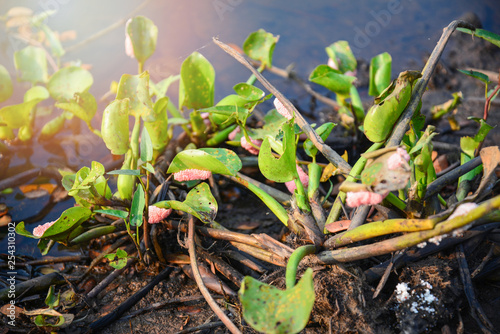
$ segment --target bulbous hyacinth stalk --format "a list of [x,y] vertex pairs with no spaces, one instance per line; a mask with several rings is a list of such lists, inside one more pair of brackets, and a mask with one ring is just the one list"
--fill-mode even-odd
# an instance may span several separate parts
[[185,181],[200,180],[205,180],[209,178],[212,174],[211,171],[195,169],[187,169],[174,173],[173,175],[175,180],[181,182]]
[[[304,172],[304,170],[297,165],[296,167],[299,175],[300,180],[304,187],[307,188],[309,183],[309,179],[308,174]],[[284,183],[289,191],[293,194],[296,188],[296,185],[294,180]]]
[[135,58],[135,55],[132,42],[130,37],[128,33],[128,27],[132,20],[133,19],[129,19],[126,23],[125,30],[125,49],[126,55],[127,55],[132,58]]
[[55,222],[56,221],[51,221],[53,222],[48,222],[42,225],[37,226],[33,231],[33,235],[36,237],[40,237],[43,236],[43,235],[47,229],[51,227]]
[[362,191],[358,192],[347,192],[346,203],[349,207],[357,207],[363,205],[373,205],[381,203],[383,199],[388,195],[386,194],[380,194],[372,192],[366,191]]
[[273,103],[278,113],[280,114],[288,120],[290,120],[292,119],[292,115],[290,113],[280,101],[276,98],[275,98]]
[[[241,147],[242,147],[250,153],[256,155],[260,154],[259,153],[259,149],[258,149],[253,146],[247,141],[245,136],[242,136],[240,140]],[[257,146],[260,147],[262,143],[262,140],[255,140],[250,137],[252,143]]]
[[148,207],[148,223],[150,224],[154,224],[158,223],[162,220],[166,219],[171,213],[173,209],[168,209],[160,208],[156,206],[153,205]]

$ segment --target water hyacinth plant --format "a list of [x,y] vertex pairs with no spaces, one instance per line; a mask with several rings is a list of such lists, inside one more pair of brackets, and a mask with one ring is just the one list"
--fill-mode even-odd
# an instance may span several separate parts
[[[186,57],[176,74],[155,83],[144,68],[160,41],[158,27],[147,17],[137,16],[126,21],[125,28],[125,53],[138,61],[138,74],[124,74],[113,85],[112,98],[103,109],[100,130],[92,126],[93,117],[99,112],[96,99],[88,92],[93,83],[92,73],[80,66],[70,65],[50,72],[47,67],[47,50],[29,45],[15,53],[14,61],[20,80],[32,83],[22,102],[0,108],[0,139],[7,143],[31,140],[39,103],[51,99],[60,114],[42,126],[38,139],[47,139],[61,131],[67,119],[75,116],[83,121],[91,132],[99,137],[121,165],[113,171],[96,161],[75,171],[61,170],[62,185],[76,205],[64,211],[57,220],[41,224],[29,232],[23,221],[17,224],[16,233],[38,240],[38,247],[44,256],[56,242],[66,246],[82,246],[108,238],[123,238],[103,256],[118,273],[137,261],[142,268],[177,263],[195,279],[210,306],[232,332],[240,332],[209,294],[204,281],[217,270],[226,277],[210,286],[224,295],[226,306],[240,303],[242,318],[257,331],[268,333],[298,333],[306,327],[315,304],[313,268],[299,268],[299,262],[307,256],[307,267],[362,260],[397,252],[401,254],[411,247],[443,239],[495,220],[500,206],[500,196],[486,198],[495,185],[495,169],[500,159],[498,148],[482,148],[490,127],[484,119],[477,119],[480,128],[475,136],[461,138],[460,169],[444,181],[436,172],[432,157],[437,127],[426,123],[421,107],[422,95],[444,46],[440,43],[422,71],[403,71],[393,81],[391,56],[387,53],[378,54],[370,61],[368,94],[374,98],[369,108],[365,108],[356,84],[358,63],[347,41],[338,41],[326,47],[327,59],[310,73],[309,80],[315,89],[325,88],[335,96],[335,100],[322,96],[334,108],[341,127],[334,123],[310,124],[297,108],[261,74],[277,70],[273,63],[273,53],[280,38],[262,29],[250,34],[239,51],[216,39],[215,43],[252,72],[247,81],[236,83],[231,91],[219,101],[215,100],[215,69],[207,58],[197,51]],[[233,231],[216,221],[222,196],[219,188],[227,187],[228,182],[255,195],[273,215],[274,221],[282,227],[283,239],[277,240],[263,233],[245,234]],[[249,276],[244,276],[221,259],[216,260],[203,249],[216,238],[231,252],[237,249],[255,259],[286,268],[286,290],[282,290]],[[354,149],[342,156],[328,145],[332,132],[341,129],[360,141],[355,147],[369,147],[360,155]],[[60,58],[65,51],[52,39],[44,19],[34,16],[30,28],[45,30],[53,57]],[[8,101],[12,93],[12,79],[6,69],[0,65],[0,102]],[[189,256],[161,241],[165,230],[177,230],[180,245],[189,249]],[[196,250],[212,263],[214,270],[202,278],[197,263]],[[454,22],[445,32],[445,40],[458,25],[468,34],[477,30],[464,22]],[[498,45],[500,37],[478,29],[476,35]],[[486,90],[486,112],[499,91],[498,84],[492,91]],[[457,107],[458,97],[450,105],[435,113],[437,119]],[[457,186],[453,195],[446,200],[442,187]],[[177,106],[169,85],[179,85]],[[471,184],[481,175],[481,184],[474,193]],[[264,272],[256,262],[251,264],[260,274]],[[90,327],[97,331],[103,323],[96,322]],[[126,241],[132,245],[126,250],[120,248]],[[319,95],[307,84],[308,92]],[[296,285],[297,272],[303,276]],[[466,73],[482,79],[478,73]],[[380,214],[369,217],[371,210]],[[227,215],[228,205],[221,213]]]

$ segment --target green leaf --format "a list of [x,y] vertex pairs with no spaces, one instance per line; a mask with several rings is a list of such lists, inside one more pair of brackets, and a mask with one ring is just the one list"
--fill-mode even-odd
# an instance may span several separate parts
[[129,100],[129,112],[131,115],[136,117],[141,116],[144,121],[154,121],[154,117],[150,119],[150,115],[153,111],[153,107],[149,91],[149,74],[147,71],[139,75],[123,74],[118,85],[116,100],[128,98]]
[[[326,141],[331,132],[336,125],[337,124],[329,122],[323,124],[315,130],[317,134],[321,137],[323,141]],[[314,145],[310,139],[306,139],[303,145],[305,153],[309,156],[312,157],[316,156],[318,150]]]
[[252,59],[260,61],[264,66],[268,67],[272,67],[272,61],[274,49],[277,42],[279,38],[270,33],[269,33],[262,29],[259,30],[250,34],[247,38],[243,44],[243,51]]
[[105,258],[109,260],[110,261],[109,265],[114,268],[119,270],[120,269],[121,269],[126,266],[128,255],[126,251],[121,249],[117,249],[116,253],[113,253],[105,255]]
[[269,180],[277,182],[287,182],[292,180],[296,177],[298,177],[296,167],[296,146],[295,135],[293,130],[293,126],[288,123],[284,123],[282,128],[284,133],[283,138],[283,153],[279,159],[275,158],[272,153],[270,141],[268,137],[264,138],[258,157],[258,163],[261,173]]
[[156,48],[157,39],[158,33],[158,29],[151,20],[143,16],[136,16],[128,21],[126,27],[126,31],[131,41],[133,48],[134,52],[134,56],[140,63],[144,63],[154,52]]
[[138,169],[121,169],[119,170],[115,170],[108,172],[107,173],[107,174],[114,175],[125,175],[140,176],[141,174],[140,170]]
[[198,52],[193,52],[182,64],[180,74],[181,77],[179,87],[179,107],[182,108],[183,106],[196,110],[213,106],[214,102],[214,92],[215,72],[213,67],[207,59]]
[[369,84],[369,95],[374,96],[378,96],[390,85],[391,81],[391,76],[392,58],[389,53],[385,52],[376,56],[371,59],[370,67]]
[[241,122],[245,121],[249,114],[249,110],[245,108],[234,105],[218,105],[208,108],[200,109],[199,112],[207,112],[211,114],[217,115],[221,115],[226,116],[225,120],[232,118],[239,120]]
[[131,226],[141,226],[143,222],[143,215],[145,204],[145,197],[144,190],[140,185],[136,190],[133,197],[132,202],[130,213],[130,222]]
[[412,86],[421,75],[418,71],[406,71],[399,74],[398,79],[375,99],[375,104],[369,110],[364,121],[364,132],[368,139],[373,142],[382,142],[389,136],[394,126],[411,98],[412,92]]
[[291,333],[298,333],[306,326],[313,308],[315,298],[313,280],[313,273],[312,269],[308,268],[298,283],[293,288],[283,291],[277,288],[259,281],[249,276],[245,277],[239,291],[239,296],[243,309],[243,316],[246,322],[250,324],[254,329],[260,332],[272,334]]
[[87,92],[83,92],[81,93],[75,93],[73,99],[68,102],[59,102],[55,104],[56,107],[67,111],[86,122],[86,123],[90,123],[95,114],[97,110],[97,103],[95,97],[91,93]]
[[263,98],[264,98],[265,94],[262,90],[252,85],[245,83],[238,83],[240,84],[236,84],[233,88],[236,93],[241,97],[249,101],[257,101]]
[[222,148],[202,148],[200,149],[184,150],[175,156],[167,172],[168,173],[175,173],[187,169],[193,169],[208,170],[215,174],[230,175],[234,175],[243,167],[240,159],[233,151]]
[[152,143],[153,149],[159,153],[168,145],[170,138],[168,129],[168,125],[169,121],[167,113],[167,107],[169,99],[168,97],[162,97],[155,102],[153,108],[153,112],[155,121],[151,122],[144,122],[144,126],[147,130],[150,136]]
[[150,135],[149,134],[147,129],[143,128],[141,136],[140,149],[140,157],[143,162],[149,162],[152,160],[153,156],[153,146]]
[[213,222],[217,214],[218,207],[217,202],[213,196],[208,185],[204,181],[191,190],[186,197],[185,202],[171,201],[164,201],[155,203],[154,205],[161,208],[183,211],[196,217],[205,223],[209,223]]
[[13,86],[10,75],[6,68],[4,66],[0,65],[0,103],[5,101],[9,99],[12,96],[13,92]]
[[60,300],[60,294],[55,295],[55,286],[53,285],[52,284],[49,288],[46,299],[45,298],[45,303],[50,309],[54,309],[55,307],[59,306]]
[[457,30],[466,33],[479,37],[486,40],[491,43],[499,47],[500,47],[500,35],[494,33],[483,29],[476,29],[473,31],[469,29],[465,28],[458,27]]
[[129,99],[127,98],[122,100],[118,99],[114,100],[111,104],[106,107],[103,114],[101,129],[102,138],[106,146],[111,152],[113,154],[118,155],[125,154],[129,147]]
[[356,59],[353,54],[347,41],[337,41],[329,46],[325,49],[329,57],[335,64],[337,69],[342,73],[349,71],[355,71],[357,67],[357,63]]
[[487,84],[491,83],[488,76],[482,72],[470,70],[464,70],[458,69],[458,71],[462,73],[477,79]]
[[340,71],[333,69],[327,65],[318,65],[313,71],[310,75],[309,78],[310,81],[318,84],[323,86],[332,91],[339,94],[349,94],[352,83],[356,78],[351,76],[344,75]]
[[60,69],[52,75],[47,85],[51,97],[57,101],[68,101],[74,98],[75,93],[82,93],[87,91],[93,85],[93,78],[90,72],[78,66],[71,66]]
[[16,232],[21,235],[31,238],[38,239],[49,239],[57,241],[62,240],[68,237],[71,232],[78,227],[85,221],[89,219],[93,212],[87,208],[81,207],[71,207],[63,212],[59,218],[55,222],[52,226],[48,228],[45,232],[40,238],[33,236],[33,234],[27,231],[24,226],[24,222],[17,224],[16,228]]
[[49,98],[49,93],[47,89],[45,87],[41,86],[35,86],[31,88],[24,94],[23,101],[27,102],[35,100],[40,101],[45,100]]
[[74,197],[76,202],[80,205],[86,207],[90,207],[91,205],[99,203],[102,198],[100,197],[111,198],[111,191],[107,185],[107,181],[103,176],[105,169],[99,162],[93,161],[92,164],[91,169],[85,166],[80,169],[76,174],[68,174],[63,176],[63,184],[69,195]]
[[153,166],[148,162],[142,167],[145,169],[149,172],[153,174],[155,173],[155,170]]
[[44,83],[47,82],[48,76],[47,64],[45,51],[43,48],[31,46],[28,46],[23,49],[15,52],[14,55],[14,62],[16,69],[21,72],[21,81],[28,81],[34,84],[40,82]]
[[11,128],[18,128],[29,125],[30,118],[30,114],[32,110],[42,99],[36,99],[29,101],[14,105],[4,107],[0,109],[0,120],[4,123]]
[[103,210],[94,210],[94,213],[99,213],[113,216],[124,219],[128,217],[129,213],[127,211],[111,209],[107,209]]

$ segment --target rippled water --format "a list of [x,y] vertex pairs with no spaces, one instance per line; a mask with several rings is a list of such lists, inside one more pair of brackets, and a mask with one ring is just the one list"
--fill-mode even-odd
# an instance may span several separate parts
[[[248,78],[249,72],[212,43],[212,37],[217,36],[223,41],[241,45],[249,33],[261,28],[280,36],[274,55],[274,65],[283,68],[293,63],[297,72],[305,78],[319,63],[325,63],[327,58],[324,48],[337,40],[348,40],[356,57],[367,60],[379,53],[387,51],[393,56],[393,74],[405,69],[410,64],[421,64],[421,58],[432,50],[444,27],[467,12],[475,12],[481,20],[484,28],[500,33],[500,7],[496,0],[482,1],[409,1],[333,1],[329,0],[301,1],[193,0],[148,1],[137,13],[153,20],[160,30],[156,53],[147,61],[146,67],[155,81],[177,73],[183,60],[195,50],[205,55],[214,65],[216,72],[216,101],[231,93],[233,85]],[[47,21],[54,30],[76,30],[77,40],[65,43],[65,47],[75,48],[62,61],[78,60],[91,65],[94,83],[90,91],[99,99],[107,90],[112,80],[118,81],[123,73],[137,73],[137,62],[124,54],[124,25],[76,49],[75,45],[116,22],[128,18],[130,13],[145,1],[109,0],[105,1],[45,0],[34,1],[2,0],[0,5],[0,16],[13,6],[27,6],[38,12],[54,9],[58,12]],[[28,151],[19,149],[19,154],[10,161],[9,174],[36,166],[70,164],[74,169],[89,164],[93,160],[101,160],[109,154],[102,142],[82,129],[81,135],[68,131],[57,136],[55,141],[43,146],[37,143]],[[13,195],[0,197],[0,201],[8,205],[14,221],[20,221],[37,213],[47,203],[48,197],[31,200],[21,198],[17,189]],[[0,36],[0,63],[14,73],[12,54],[20,45],[12,41],[2,32]],[[287,95],[297,95],[296,91],[283,79],[266,74],[277,87]],[[55,206],[41,221],[55,220],[62,210],[73,205],[71,200]],[[19,236],[19,252],[38,255],[32,244]],[[27,85],[17,84],[15,88],[16,102],[20,102]],[[298,93],[297,100],[307,108],[308,99],[304,93]],[[100,117],[105,105],[101,104],[94,124],[99,129]],[[0,250],[5,249],[6,241],[2,240]],[[0,238],[4,239],[5,232],[0,229]],[[174,90],[171,96],[176,99],[177,94]]]

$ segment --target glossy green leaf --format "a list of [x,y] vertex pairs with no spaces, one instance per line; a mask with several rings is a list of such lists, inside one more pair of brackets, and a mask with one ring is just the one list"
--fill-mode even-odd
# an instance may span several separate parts
[[116,253],[113,253],[105,255],[105,258],[109,260],[109,265],[114,268],[119,270],[120,269],[121,269],[126,266],[128,255],[126,251],[121,249],[117,249]]
[[236,93],[243,98],[249,101],[256,101],[261,99],[264,98],[265,94],[262,90],[252,85],[245,83],[238,83],[240,84],[236,84],[233,88]]
[[125,154],[129,147],[129,99],[127,98],[121,100],[117,99],[107,106],[103,114],[101,129],[102,138],[106,146],[111,152],[113,154],[118,155]]
[[12,96],[13,92],[13,86],[11,78],[9,73],[5,67],[1,65],[0,66],[0,103],[5,101],[9,99]]
[[103,210],[96,210],[92,211],[95,213],[99,213],[116,217],[124,219],[128,217],[129,213],[127,211],[111,209],[105,209]]
[[107,174],[114,175],[123,175],[140,176],[141,174],[141,173],[139,169],[121,169],[119,170],[115,170],[108,172],[107,173]]
[[234,175],[243,167],[240,159],[233,151],[222,148],[202,148],[198,149],[185,150],[177,154],[174,158],[167,172],[168,173],[173,173],[188,169],[193,169],[208,170],[215,174],[230,175]]
[[246,322],[250,324],[254,329],[260,332],[272,334],[293,333],[298,333],[306,326],[313,308],[315,298],[313,280],[313,271],[309,267],[297,284],[293,288],[283,291],[277,288],[258,281],[250,276],[246,276],[243,281],[239,292],[239,296],[243,309],[243,316]]
[[95,97],[91,93],[87,92],[80,93],[75,93],[74,97],[71,101],[67,102],[59,102],[54,105],[59,108],[67,111],[71,113],[86,122],[86,123],[90,123],[95,114],[97,110],[97,103]]
[[120,80],[116,97],[116,100],[128,98],[129,100],[129,113],[133,116],[141,116],[144,121],[154,121],[154,118],[150,118],[150,115],[153,111],[153,107],[149,91],[149,74],[147,71],[139,75],[123,74]]
[[466,33],[479,37],[486,40],[491,43],[499,47],[500,47],[500,35],[494,33],[483,29],[476,29],[473,31],[469,29],[465,28],[458,27],[457,30]]
[[145,195],[144,190],[140,185],[136,190],[133,197],[130,212],[130,222],[131,226],[141,226],[143,222],[143,215],[145,204]]
[[205,223],[209,223],[213,222],[217,214],[218,207],[217,202],[213,196],[208,185],[204,181],[191,190],[186,197],[185,202],[173,201],[164,201],[155,203],[154,205],[161,208],[183,211],[196,217]]
[[[331,132],[336,125],[337,124],[329,122],[323,124],[315,130],[317,134],[321,137],[323,141],[326,141]],[[303,145],[305,153],[309,156],[312,157],[316,156],[318,150],[314,145],[310,139],[306,139]]]
[[16,232],[19,234],[30,238],[39,239],[63,240],[76,228],[85,221],[89,219],[92,213],[92,211],[87,208],[81,207],[71,207],[63,212],[59,218],[55,222],[52,226],[48,228],[45,232],[40,238],[36,237],[25,229],[24,222],[20,222],[16,227]]
[[180,73],[179,96],[179,107],[182,108],[184,106],[193,109],[200,109],[213,106],[214,102],[214,92],[215,72],[213,67],[209,61],[204,56],[197,52],[193,52],[182,64]]
[[287,182],[292,180],[296,177],[298,177],[296,167],[296,145],[295,136],[292,125],[288,123],[284,123],[282,128],[284,133],[283,138],[283,153],[280,158],[275,158],[272,153],[270,141],[268,137],[264,138],[263,142],[260,149],[258,157],[258,163],[261,173],[268,179],[277,182]]
[[472,70],[464,70],[458,69],[458,71],[462,73],[477,79],[487,84],[491,83],[490,79],[489,78],[487,75],[481,72]]
[[63,129],[66,119],[64,113],[60,115],[45,123],[41,130],[40,136],[40,140],[47,140],[51,138]]
[[31,46],[28,46],[23,49],[15,52],[14,55],[14,62],[16,69],[21,72],[21,81],[28,81],[34,84],[41,82],[43,83],[47,82],[48,76],[47,63],[45,51],[43,48]]
[[378,96],[390,85],[391,81],[391,76],[392,58],[389,53],[385,52],[376,56],[371,59],[370,67],[369,82],[369,95],[374,96]]
[[250,34],[247,38],[243,44],[243,51],[252,59],[260,61],[264,66],[268,67],[272,67],[272,61],[274,49],[277,42],[279,38],[270,33],[269,33],[262,29],[259,30]]
[[22,126],[19,128],[18,135],[17,134],[18,139],[24,142],[25,142],[31,139],[33,135],[33,130],[31,125],[29,124]]
[[98,204],[102,198],[111,198],[111,191],[107,184],[107,180],[102,176],[105,172],[104,166],[98,162],[92,161],[91,169],[85,166],[80,169],[76,174],[67,174],[63,176],[63,185],[68,192],[69,195],[74,197],[76,202],[80,205],[85,207],[89,207],[95,204]]
[[30,118],[30,114],[33,109],[42,99],[36,99],[29,101],[14,105],[4,107],[0,109],[0,117],[1,121],[11,128],[20,128],[28,125]]
[[150,135],[149,134],[146,128],[143,128],[141,135],[140,148],[140,157],[143,162],[148,162],[152,161],[153,155],[153,146]]
[[78,66],[70,66],[68,67],[62,68],[52,75],[47,85],[51,97],[57,101],[68,101],[74,98],[75,93],[80,93],[87,92],[93,83],[93,78],[90,72]]
[[309,78],[310,81],[318,84],[323,86],[332,91],[339,94],[349,94],[351,85],[356,78],[351,76],[344,75],[340,71],[333,69],[327,65],[318,65],[313,71],[310,75]]
[[421,75],[420,72],[412,71],[405,71],[400,74],[394,85],[389,86],[375,101],[377,103],[369,109],[364,121],[364,132],[368,139],[373,142],[383,142],[390,134],[394,126],[411,98],[412,92],[412,86]]
[[153,108],[153,112],[155,120],[152,122],[144,122],[144,126],[147,130],[150,136],[152,142],[152,146],[154,150],[156,155],[162,152],[164,148],[168,145],[170,138],[168,129],[168,125],[169,121],[167,111],[168,97],[162,97],[155,102]]
[[50,308],[52,309],[59,306],[60,300],[60,293],[56,295],[55,292],[55,287],[54,285],[50,286],[50,287],[45,300],[45,304]]
[[[3,140],[13,140],[15,137],[15,135],[12,128],[8,127],[9,126],[0,125],[0,139]],[[0,151],[2,154],[3,152],[0,149]],[[0,144],[0,148],[1,146],[3,144]]]
[[208,108],[200,109],[199,112],[207,112],[213,115],[220,115],[225,116],[225,121],[229,120],[230,118],[241,121],[239,122],[244,122],[247,118],[249,114],[249,110],[245,108],[234,105],[219,105]]
[[336,69],[345,74],[348,70],[352,72],[356,70],[357,66],[357,62],[347,41],[337,41],[329,46],[325,49],[329,57],[333,61],[336,66]]
[[35,100],[40,101],[48,99],[50,95],[48,91],[45,87],[41,86],[34,86],[29,89],[29,90],[25,92],[23,99],[24,102],[27,102]]
[[126,29],[127,34],[130,38],[133,47],[134,53],[134,57],[141,63],[143,63],[155,52],[158,34],[158,29],[151,20],[143,16],[136,16],[127,22]]

